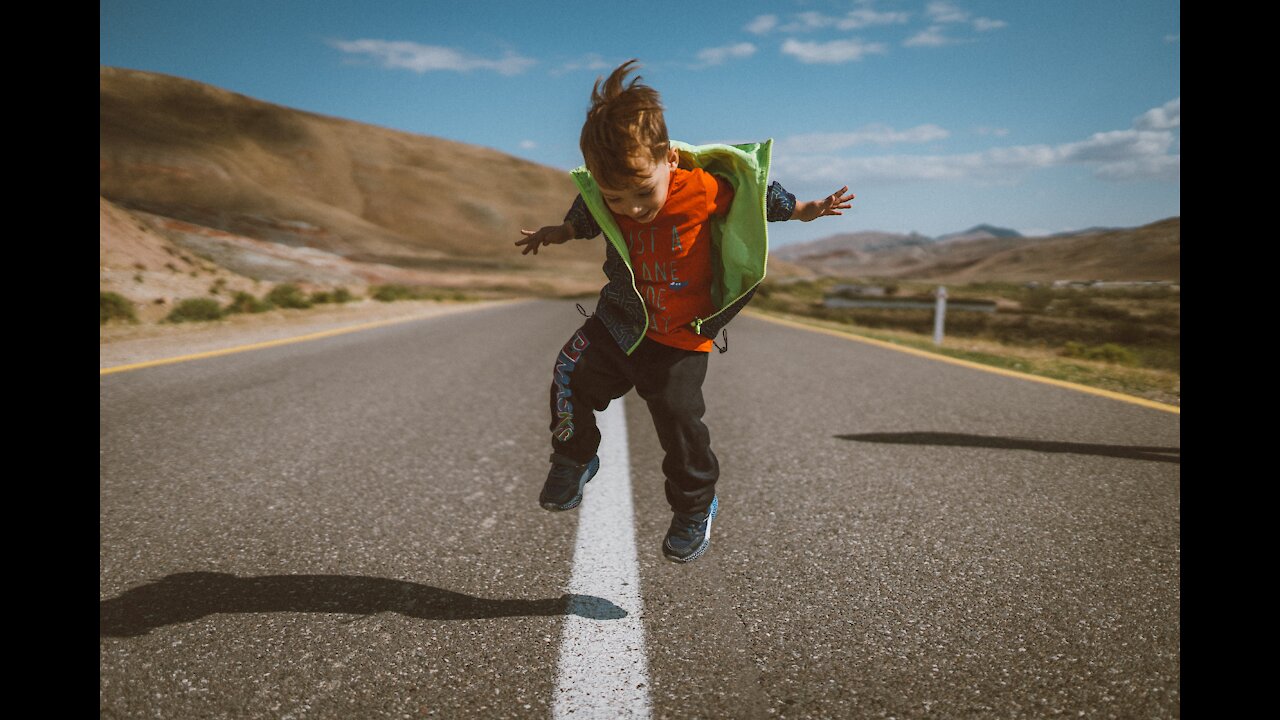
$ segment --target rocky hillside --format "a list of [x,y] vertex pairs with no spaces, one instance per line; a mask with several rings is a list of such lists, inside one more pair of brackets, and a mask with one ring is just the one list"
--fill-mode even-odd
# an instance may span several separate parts
[[316,285],[390,281],[386,278],[450,286],[521,288],[544,292],[574,292],[599,286],[601,250],[597,243],[576,243],[525,258],[513,244],[521,228],[558,222],[576,193],[567,173],[484,148],[310,113],[267,103],[198,82],[152,73],[104,67],[100,69],[100,186],[102,214],[101,262],[103,287],[163,300],[177,290],[153,283],[155,272],[211,274],[216,267],[232,282],[238,277],[263,282],[299,281]]

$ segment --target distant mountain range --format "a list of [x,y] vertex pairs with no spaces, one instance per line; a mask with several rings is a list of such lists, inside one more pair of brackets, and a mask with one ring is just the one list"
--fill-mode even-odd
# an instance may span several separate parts
[[943,243],[955,241],[973,240],[993,238],[1011,238],[1023,237],[1019,232],[1010,229],[981,224],[962,232],[943,235],[933,239],[937,243]]
[[1041,237],[1025,237],[1013,230],[985,225],[933,238],[917,234],[898,234],[872,231],[844,234],[774,249],[770,255],[784,261],[790,273],[856,277],[890,277],[968,282],[981,281],[1049,281],[1063,279],[1121,281],[1180,280],[1180,217],[1173,217],[1137,228],[1093,228]]

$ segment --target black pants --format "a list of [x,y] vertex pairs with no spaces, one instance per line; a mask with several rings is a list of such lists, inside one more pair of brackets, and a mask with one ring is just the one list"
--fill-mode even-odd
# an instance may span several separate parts
[[683,350],[644,339],[631,357],[625,354],[598,319],[592,317],[571,337],[557,357],[550,394],[553,451],[585,464],[596,452],[602,439],[592,411],[603,411],[613,399],[623,396],[634,386],[639,396],[646,402],[665,455],[663,463],[666,497],[675,512],[701,512],[710,507],[719,473],[718,460],[710,448],[709,433],[701,419],[705,411],[701,387],[706,374],[709,353]]

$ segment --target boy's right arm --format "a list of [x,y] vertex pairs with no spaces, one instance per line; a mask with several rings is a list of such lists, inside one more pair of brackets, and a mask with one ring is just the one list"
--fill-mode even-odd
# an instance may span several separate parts
[[543,245],[563,243],[575,238],[593,238],[600,234],[601,230],[588,211],[582,197],[578,195],[561,225],[543,227],[537,231],[521,230],[526,238],[516,241],[515,245],[525,245],[522,254],[537,253],[538,248]]

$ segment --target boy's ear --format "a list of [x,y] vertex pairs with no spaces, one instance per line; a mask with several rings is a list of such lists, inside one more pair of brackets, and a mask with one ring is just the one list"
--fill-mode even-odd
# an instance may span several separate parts
[[672,146],[669,150],[667,159],[669,167],[669,169],[674,170],[678,168],[679,162],[679,153],[677,149]]

